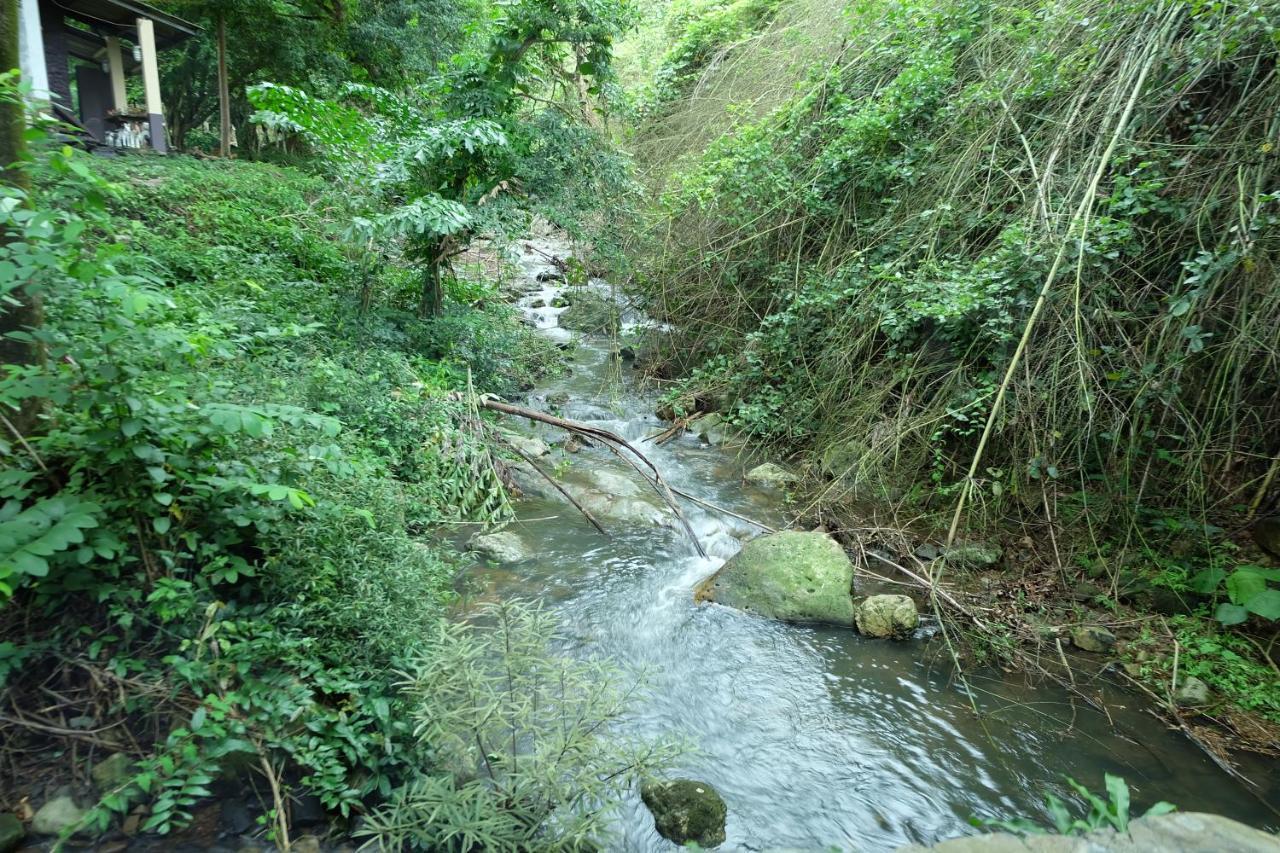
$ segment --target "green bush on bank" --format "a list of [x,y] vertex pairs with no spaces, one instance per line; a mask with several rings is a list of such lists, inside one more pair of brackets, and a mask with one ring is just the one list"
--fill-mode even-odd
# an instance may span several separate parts
[[[52,678],[72,703],[62,713],[88,717],[135,760],[130,780],[107,792],[91,818],[98,828],[140,803],[147,804],[143,829],[165,832],[183,824],[223,770],[269,762],[340,815],[354,814],[430,766],[430,746],[415,737],[394,677],[442,615],[458,565],[447,547],[417,536],[435,521],[501,515],[506,503],[486,455],[458,426],[459,405],[447,396],[473,380],[479,390],[511,391],[551,363],[548,345],[520,326],[508,309],[455,307],[434,323],[411,317],[414,289],[397,290],[396,270],[386,268],[378,305],[361,313],[358,299],[366,271],[336,234],[344,201],[314,176],[270,165],[136,157],[102,160],[55,149],[36,158],[35,219],[8,209],[8,288],[28,270],[40,279],[45,301],[45,366],[8,372],[0,382],[6,403],[34,395],[47,399],[41,426],[21,441],[0,440],[4,609],[0,629],[0,682],[15,707],[36,708],[38,690]],[[47,749],[40,731],[6,723],[8,742]]]

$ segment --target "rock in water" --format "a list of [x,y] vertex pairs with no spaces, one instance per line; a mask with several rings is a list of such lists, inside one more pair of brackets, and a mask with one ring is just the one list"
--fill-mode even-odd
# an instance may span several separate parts
[[516,534],[508,532],[499,532],[494,534],[478,535],[472,538],[468,544],[469,549],[499,563],[510,563],[519,561],[527,558],[528,554],[523,542]]
[[8,853],[18,847],[25,837],[25,830],[20,820],[16,815],[9,813],[0,814],[0,853]]
[[681,846],[691,841],[709,849],[725,842],[726,805],[716,790],[706,783],[685,779],[646,783],[641,786],[642,799],[653,815],[657,833]]
[[512,433],[506,433],[501,437],[513,448],[527,456],[536,458],[548,454],[550,450],[549,446],[543,441],[535,437],[530,437]]
[[1273,555],[1280,557],[1280,516],[1268,516],[1257,521],[1254,525],[1252,532],[1255,542],[1263,549]]
[[894,594],[883,594],[868,597],[856,608],[855,619],[858,631],[865,636],[877,638],[901,638],[909,636],[919,624],[918,610],[913,600],[906,596]]
[[1116,637],[1112,632],[1100,626],[1081,626],[1071,630],[1071,638],[1073,645],[1082,650],[1091,652],[1102,653],[1109,651],[1115,645]]
[[780,487],[799,481],[799,476],[773,463],[765,463],[750,470],[745,476],[746,482],[758,485]]
[[57,836],[65,830],[81,822],[87,812],[77,806],[69,793],[58,793],[41,807],[34,815],[31,826],[35,834]]
[[841,546],[827,534],[816,532],[785,531],[752,539],[714,575],[699,585],[694,597],[701,601],[710,601],[766,617],[788,622],[852,625],[854,608],[851,594],[853,565]]
[[1174,693],[1174,702],[1181,707],[1195,707],[1208,704],[1210,700],[1210,690],[1207,684],[1195,676],[1187,676],[1182,679]]

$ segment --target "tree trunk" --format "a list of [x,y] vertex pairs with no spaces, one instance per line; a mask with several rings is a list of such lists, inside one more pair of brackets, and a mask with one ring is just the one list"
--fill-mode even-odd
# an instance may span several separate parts
[[[39,343],[12,339],[12,333],[29,331],[41,327],[43,319],[42,305],[38,294],[21,287],[8,294],[18,304],[0,305],[0,371],[7,372],[10,366],[22,368],[39,364],[44,355]],[[27,193],[31,184],[22,163],[26,154],[24,134],[26,129],[25,112],[23,103],[0,103],[0,180]],[[0,69],[6,70],[19,68],[18,34],[19,30],[19,0],[0,0]],[[30,432],[35,425],[41,402],[37,398],[24,401],[20,411],[12,417],[12,425],[23,434]]]
[[423,285],[419,305],[419,316],[424,318],[441,316],[443,309],[443,296],[442,292],[440,262],[433,259],[428,265],[424,273]]
[[231,141],[231,112],[227,63],[226,22],[224,12],[219,12],[217,24],[217,79],[220,114],[220,156],[227,159],[230,155]]

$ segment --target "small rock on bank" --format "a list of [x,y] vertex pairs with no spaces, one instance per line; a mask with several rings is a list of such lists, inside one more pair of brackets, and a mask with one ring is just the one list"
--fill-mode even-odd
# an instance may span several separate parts
[[852,597],[853,565],[841,546],[827,534],[818,532],[785,531],[752,539],[715,574],[698,586],[694,597],[700,601],[709,601],[784,622],[833,624],[847,626],[853,625],[854,606]]
[[1116,643],[1116,636],[1108,629],[1098,626],[1080,626],[1071,630],[1071,638],[1073,645],[1082,650],[1097,653],[1104,653],[1110,651]]
[[60,792],[41,806],[32,819],[31,829],[35,834],[55,836],[59,835],[65,830],[81,822],[86,814],[85,810],[78,807],[69,793]]
[[855,620],[858,631],[865,636],[876,638],[906,638],[919,626],[919,617],[917,607],[912,599],[903,595],[883,594],[869,597],[859,604],[855,612]]
[[725,841],[726,805],[716,790],[706,783],[687,779],[647,782],[641,786],[642,799],[653,815],[658,833],[667,839],[681,845],[692,842],[708,848],[716,847]]
[[527,558],[528,553],[522,540],[516,534],[506,531],[491,534],[479,535],[472,538],[468,544],[470,550],[499,563],[509,563],[518,562]]
[[1208,704],[1211,698],[1209,687],[1205,682],[1194,676],[1186,676],[1179,683],[1174,693],[1174,700],[1180,707],[1195,707]]
[[764,463],[748,471],[745,476],[745,481],[752,484],[779,488],[796,482],[800,479],[796,474],[774,463]]

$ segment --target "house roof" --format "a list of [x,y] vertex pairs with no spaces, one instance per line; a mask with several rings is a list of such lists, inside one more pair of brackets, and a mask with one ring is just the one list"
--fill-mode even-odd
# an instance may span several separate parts
[[117,36],[136,41],[136,24],[138,17],[150,18],[153,22],[157,46],[162,49],[172,46],[201,31],[199,26],[135,0],[51,0],[52,5],[68,16],[88,24],[100,34]]

